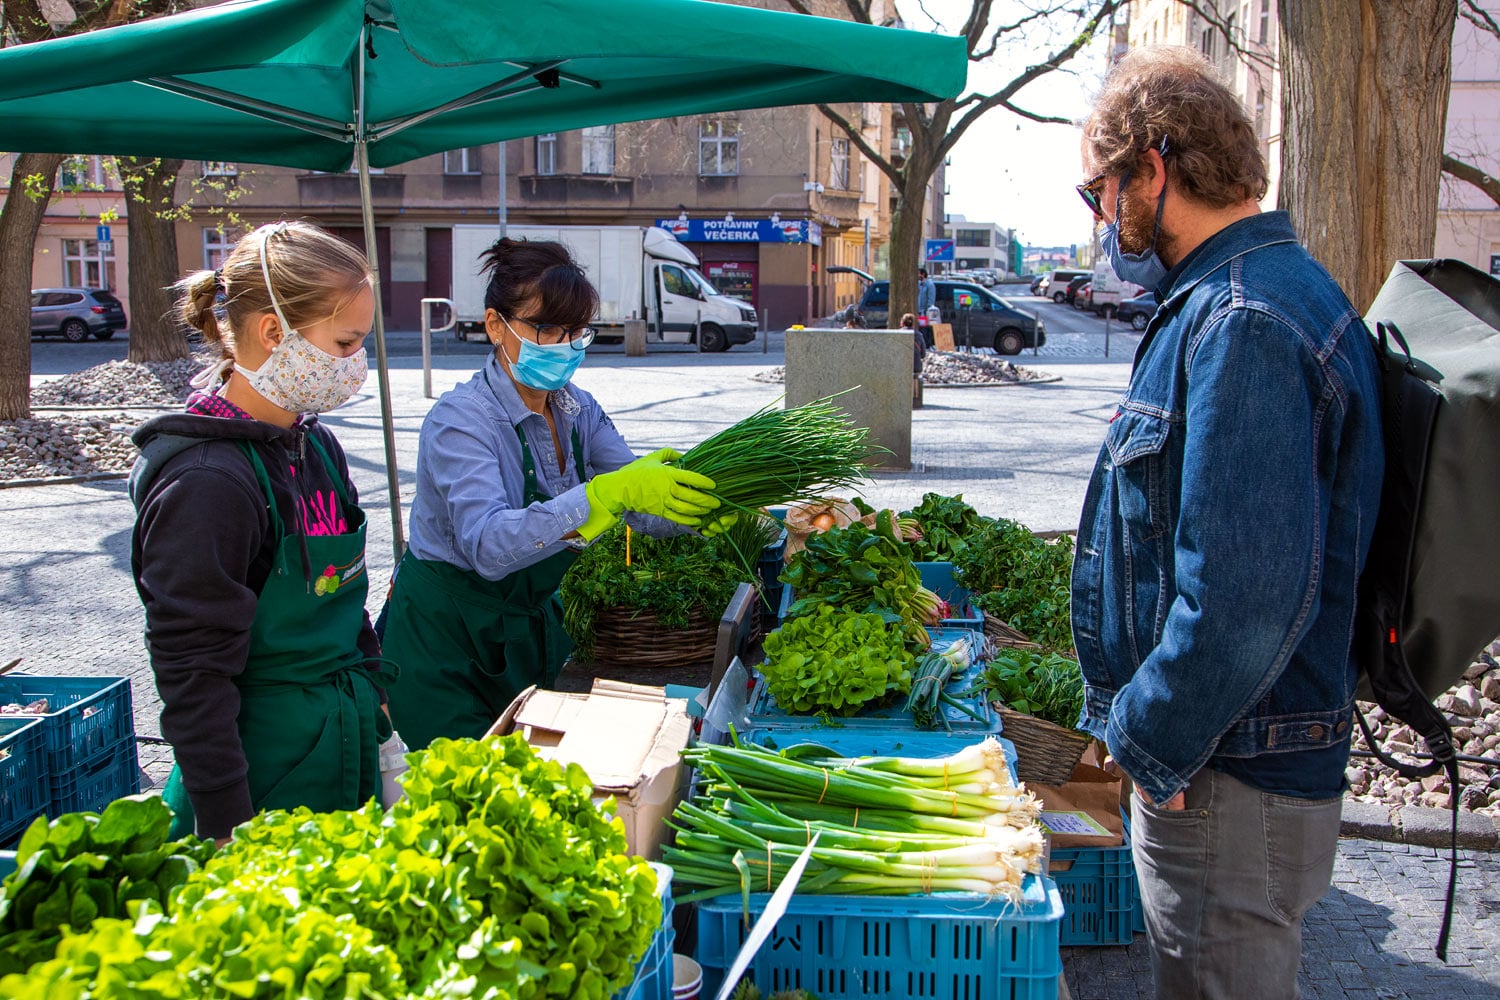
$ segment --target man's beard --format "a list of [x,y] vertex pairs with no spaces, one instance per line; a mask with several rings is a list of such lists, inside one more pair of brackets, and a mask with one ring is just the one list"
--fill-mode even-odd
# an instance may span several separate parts
[[[1158,198],[1152,198],[1144,192],[1145,185],[1137,189],[1133,185],[1123,190],[1119,205],[1119,244],[1121,251],[1135,258],[1151,248],[1156,226]],[[1156,235],[1155,249],[1164,262],[1170,257],[1175,261],[1175,256],[1170,253],[1173,242],[1168,233],[1164,230]]]

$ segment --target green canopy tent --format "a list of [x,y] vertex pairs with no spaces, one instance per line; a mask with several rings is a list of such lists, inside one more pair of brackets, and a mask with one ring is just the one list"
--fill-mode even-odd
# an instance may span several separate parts
[[[254,162],[325,171],[358,170],[367,254],[378,268],[368,170],[455,148],[587,126],[715,111],[841,101],[928,101],[955,95],[966,81],[965,40],[695,0],[233,0],[217,5],[137,24],[0,50],[0,145],[12,150],[129,155]],[[403,539],[382,311],[377,307],[375,336],[395,553],[400,559]]]

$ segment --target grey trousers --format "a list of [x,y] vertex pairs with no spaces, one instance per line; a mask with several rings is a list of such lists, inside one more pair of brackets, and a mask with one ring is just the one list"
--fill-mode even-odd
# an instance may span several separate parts
[[1133,794],[1131,810],[1133,857],[1143,899],[1156,994],[1159,1000],[1296,1000],[1303,915],[1330,886],[1340,827],[1341,799],[1311,800],[1262,793],[1231,777],[1205,768],[1195,775],[1186,792],[1186,809],[1179,811],[1160,810]]

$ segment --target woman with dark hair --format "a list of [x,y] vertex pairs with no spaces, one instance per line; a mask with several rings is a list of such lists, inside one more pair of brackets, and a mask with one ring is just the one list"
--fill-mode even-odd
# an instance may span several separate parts
[[480,737],[520,690],[553,682],[572,646],[561,624],[558,584],[580,548],[628,513],[634,527],[655,535],[698,527],[719,502],[703,492],[713,481],[667,464],[679,455],[668,448],[638,459],[592,396],[569,383],[596,333],[589,325],[597,308],[598,294],[565,246],[552,242],[500,239],[482,257],[487,273],[485,326],[495,352],[472,379],[443,395],[425,418],[419,440],[416,493],[410,517],[409,547],[398,569],[387,609],[383,650],[402,672],[389,694],[392,719],[410,748],[419,750],[438,737]]

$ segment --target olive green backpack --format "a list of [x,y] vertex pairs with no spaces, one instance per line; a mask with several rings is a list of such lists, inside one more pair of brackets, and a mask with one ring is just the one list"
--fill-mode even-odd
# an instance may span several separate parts
[[1361,579],[1354,648],[1361,670],[1359,698],[1373,701],[1421,735],[1430,750],[1422,763],[1401,762],[1380,750],[1362,714],[1356,715],[1376,758],[1410,779],[1446,771],[1451,789],[1452,857],[1447,907],[1436,951],[1445,961],[1455,878],[1460,756],[1453,744],[1451,724],[1431,700],[1454,685],[1500,631],[1500,588],[1493,583],[1500,562],[1500,364],[1500,281],[1456,260],[1398,261],[1366,315],[1381,366],[1381,405],[1385,451],[1385,477],[1374,539]]

